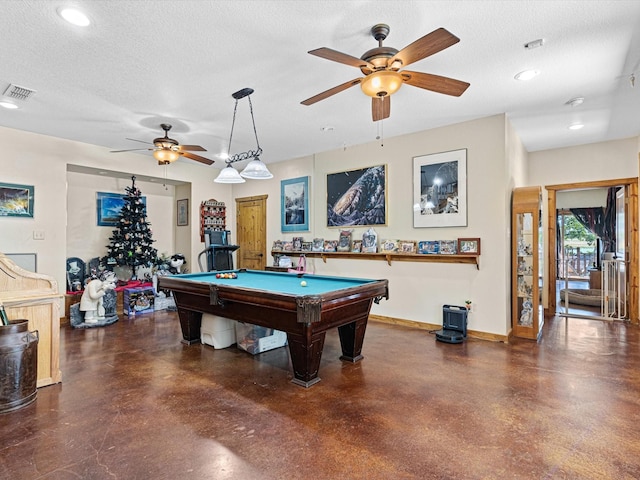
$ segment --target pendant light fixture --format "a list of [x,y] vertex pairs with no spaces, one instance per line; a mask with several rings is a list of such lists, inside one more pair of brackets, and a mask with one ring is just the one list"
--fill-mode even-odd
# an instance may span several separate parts
[[[262,180],[273,178],[273,175],[259,157],[263,153],[258,140],[252,105],[250,95],[255,91],[250,88],[244,88],[232,94],[235,101],[235,105],[231,130],[228,149],[228,157],[226,161],[226,167],[221,170],[219,176],[213,181],[217,183],[245,183],[245,178]],[[244,97],[248,98],[249,105],[256,143],[256,150],[251,150],[237,154],[230,155],[232,141],[235,123],[238,101]],[[252,159],[240,174],[232,165],[232,163]]]

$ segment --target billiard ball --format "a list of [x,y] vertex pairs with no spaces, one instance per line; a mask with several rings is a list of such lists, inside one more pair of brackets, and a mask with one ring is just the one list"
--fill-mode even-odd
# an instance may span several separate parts
[[303,280],[303,281],[300,282],[300,285],[303,287],[307,286],[307,282]]

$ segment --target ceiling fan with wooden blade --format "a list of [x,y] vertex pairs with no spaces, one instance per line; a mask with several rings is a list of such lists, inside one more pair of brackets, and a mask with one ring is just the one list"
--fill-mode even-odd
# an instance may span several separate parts
[[203,147],[196,145],[181,145],[175,140],[167,136],[173,125],[168,124],[160,124],[165,133],[164,137],[157,138],[150,142],[135,139],[127,138],[129,140],[143,143],[153,145],[153,148],[143,148],[111,151],[111,153],[116,153],[145,150],[153,151],[153,155],[161,166],[172,163],[182,156],[210,166],[215,161],[190,152],[197,151],[207,151]]
[[442,27],[422,37],[399,51],[391,47],[385,47],[381,44],[389,34],[389,26],[385,24],[378,24],[371,28],[371,34],[379,43],[378,47],[367,51],[359,58],[327,48],[320,48],[307,52],[313,55],[360,69],[364,76],[349,81],[302,101],[302,105],[311,105],[347,89],[359,84],[365,94],[372,97],[372,117],[374,121],[390,117],[390,96],[400,88],[403,83],[438,93],[459,97],[469,87],[469,83],[451,78],[425,73],[399,70],[411,64],[428,57],[457,43],[461,40]]

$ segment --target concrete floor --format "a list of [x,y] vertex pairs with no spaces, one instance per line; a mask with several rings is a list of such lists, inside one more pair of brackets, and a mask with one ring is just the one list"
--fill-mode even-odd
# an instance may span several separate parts
[[511,345],[471,339],[459,346],[437,342],[429,332],[370,321],[363,346],[364,360],[356,364],[341,363],[337,331],[328,332],[320,372],[321,382],[307,390],[293,384],[286,347],[254,356],[233,347],[219,351],[204,345],[182,346],[177,314],[164,312],[123,319],[109,327],[81,330],[62,327],[60,360],[64,383],[39,389],[35,403],[0,417],[0,479],[244,479],[637,479],[640,475],[640,328],[621,323],[579,319],[548,319],[541,342],[517,340]]

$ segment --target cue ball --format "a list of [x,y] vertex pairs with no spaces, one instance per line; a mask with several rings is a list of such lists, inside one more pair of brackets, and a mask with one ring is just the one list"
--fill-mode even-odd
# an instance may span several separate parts
[[303,287],[307,286],[307,282],[303,280],[303,281],[300,282],[300,285]]

